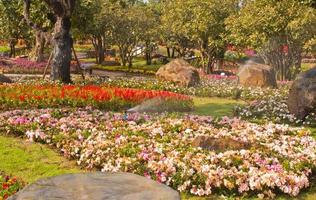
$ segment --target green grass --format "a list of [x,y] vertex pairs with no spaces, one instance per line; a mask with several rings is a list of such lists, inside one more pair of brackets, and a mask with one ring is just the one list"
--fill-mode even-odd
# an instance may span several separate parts
[[213,116],[215,117],[232,116],[233,114],[233,110],[236,105],[244,104],[244,102],[235,100],[220,98],[204,98],[194,97],[193,99],[195,107],[193,113],[199,115]]
[[0,46],[0,52],[5,52],[10,51],[10,48],[6,46]]
[[315,63],[302,63],[301,66],[303,72],[306,71],[307,71],[313,67],[315,67],[316,65]]
[[15,138],[0,136],[0,171],[2,171],[6,174],[16,176],[27,182],[27,183],[31,183],[41,178],[54,176],[67,173],[74,173],[82,171],[73,163],[67,160],[51,149],[47,146],[28,142],[24,139]]

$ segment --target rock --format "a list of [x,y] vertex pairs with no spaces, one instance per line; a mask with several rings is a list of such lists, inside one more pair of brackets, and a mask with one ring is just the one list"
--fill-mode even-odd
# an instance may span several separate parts
[[13,81],[9,78],[2,74],[0,74],[0,84],[3,83],[13,83]]
[[201,148],[210,150],[215,151],[224,151],[233,150],[250,149],[251,147],[251,145],[247,143],[234,140],[230,138],[215,138],[208,136],[198,136],[193,140],[192,145],[192,146],[197,147],[201,147]]
[[198,71],[187,62],[185,60],[181,59],[175,59],[166,65],[162,66],[155,75],[160,79],[173,82],[180,85],[181,86],[187,87],[191,87],[196,85],[200,83],[200,77]]
[[151,99],[145,101],[139,105],[135,107],[128,110],[126,111],[129,113],[153,113],[172,112],[186,112],[191,111],[191,109],[184,107],[176,101],[174,100],[167,100],[163,98],[159,97]]
[[95,172],[97,173],[75,174],[64,175],[40,180],[30,185],[10,198],[8,200],[54,200],[58,199],[67,200],[149,200],[180,200],[178,192],[164,185],[149,179],[137,175],[126,173],[107,173]]
[[249,62],[248,62],[244,65],[240,67],[237,76],[238,74],[239,80],[239,84],[240,84],[247,87],[273,87],[273,88],[277,87],[277,84],[274,70],[270,66],[251,61]]
[[314,111],[315,113],[316,109],[316,65],[314,68],[306,72],[300,74],[297,78],[293,83],[289,93],[288,102],[288,107],[291,113],[295,115],[298,119],[303,119],[310,113]]

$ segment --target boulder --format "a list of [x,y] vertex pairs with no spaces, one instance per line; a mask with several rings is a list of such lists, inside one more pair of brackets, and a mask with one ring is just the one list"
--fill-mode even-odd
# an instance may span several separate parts
[[239,141],[229,138],[214,138],[210,136],[205,136],[201,135],[203,136],[198,136],[193,140],[192,145],[194,147],[201,147],[201,148],[209,150],[222,152],[230,150],[236,150],[247,149],[251,148],[251,145],[247,143]]
[[151,99],[145,101],[139,105],[127,110],[128,113],[154,113],[173,112],[186,112],[191,111],[190,108],[182,106],[182,104],[180,104],[175,100],[169,100],[159,97]]
[[2,74],[0,74],[0,84],[3,83],[12,83],[13,81],[9,78]]
[[240,84],[247,87],[270,87],[274,88],[277,87],[276,77],[275,74],[274,70],[270,66],[254,62],[249,62],[244,65],[240,67],[238,72],[239,84]]
[[181,59],[175,59],[166,65],[162,66],[158,71],[156,74],[157,78],[163,80],[170,81],[185,87],[191,87],[199,84],[200,82],[200,77],[198,71],[187,62],[185,60]]
[[8,199],[11,200],[53,200],[57,199],[70,200],[146,200],[180,200],[178,192],[164,185],[144,177],[127,173],[107,173],[95,172],[97,173],[75,174],[64,175],[40,180],[28,186],[13,196]]
[[310,113],[314,111],[315,113],[316,109],[316,67],[314,67],[314,68],[306,72],[300,74],[297,78],[293,83],[289,93],[288,101],[288,105],[289,111],[293,114],[299,119],[303,119]]

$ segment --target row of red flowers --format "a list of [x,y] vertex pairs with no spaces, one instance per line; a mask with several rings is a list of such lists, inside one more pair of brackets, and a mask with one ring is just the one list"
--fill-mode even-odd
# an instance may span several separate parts
[[0,101],[2,108],[33,107],[51,107],[68,106],[72,107],[91,106],[113,110],[117,110],[128,107],[140,103],[145,100],[157,97],[165,98],[165,99],[178,101],[185,104],[185,106],[189,106],[190,102],[192,102],[191,98],[187,96],[165,91],[154,91],[137,89],[121,88],[116,88],[104,86],[90,85],[83,86],[73,85],[69,85],[41,84],[37,85],[31,84],[14,84],[12,85],[4,85],[0,86]]
[[10,196],[14,194],[21,189],[24,185],[21,181],[14,177],[11,177],[3,175],[0,172],[0,200],[4,200],[8,198]]

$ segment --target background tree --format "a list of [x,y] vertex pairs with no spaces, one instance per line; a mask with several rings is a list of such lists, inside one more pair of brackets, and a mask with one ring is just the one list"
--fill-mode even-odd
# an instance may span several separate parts
[[316,33],[316,10],[311,7],[303,1],[289,0],[282,0],[278,1],[270,0],[256,0],[254,1],[248,1],[241,9],[239,13],[231,17],[227,20],[228,30],[230,29],[231,37],[235,44],[239,46],[250,47],[258,51],[260,56],[264,59],[266,63],[272,66],[276,70],[278,80],[292,80],[301,69],[302,52],[304,51],[304,45],[314,38]]
[[136,51],[135,47],[147,38],[148,41],[150,36],[145,32],[151,30],[152,23],[148,23],[152,20],[150,11],[146,9],[144,4],[136,4],[129,5],[125,7],[119,6],[103,11],[109,16],[110,31],[113,44],[119,48],[119,55],[121,59],[121,65],[124,66],[128,65],[129,68],[131,68],[133,59],[136,55]]
[[23,8],[23,4],[18,0],[0,0],[0,40],[7,41],[10,47],[10,57],[15,57],[15,47],[19,39],[30,40],[31,36],[29,29],[26,23],[24,22],[22,13]]
[[97,0],[93,1],[87,0],[82,0],[77,4],[74,16],[73,17],[73,22],[75,35],[79,38],[85,40],[90,40],[94,47],[96,54],[96,63],[101,64],[104,60],[104,55],[106,46],[110,44],[109,27],[109,23],[108,19],[109,15],[102,11],[106,8],[107,9],[112,6],[111,2],[107,0]]
[[[24,18],[28,24],[32,29],[34,33],[35,39],[35,44],[33,50],[30,54],[31,60],[35,61],[40,62],[45,60],[44,51],[47,46],[51,43],[52,26],[55,22],[55,19],[48,9],[46,4],[43,1],[39,0],[24,0],[24,10],[23,12]],[[31,3],[32,1],[32,5],[31,7]]]
[[201,54],[202,60],[202,64],[207,74],[213,69],[216,60],[222,59],[224,51],[226,47],[226,41],[225,19],[231,15],[237,9],[238,1],[232,0],[203,0],[199,1],[191,0],[175,0],[167,2],[163,12],[163,23],[166,23],[165,27],[169,27],[172,33],[176,34],[181,38],[186,38],[190,41],[192,41]]

